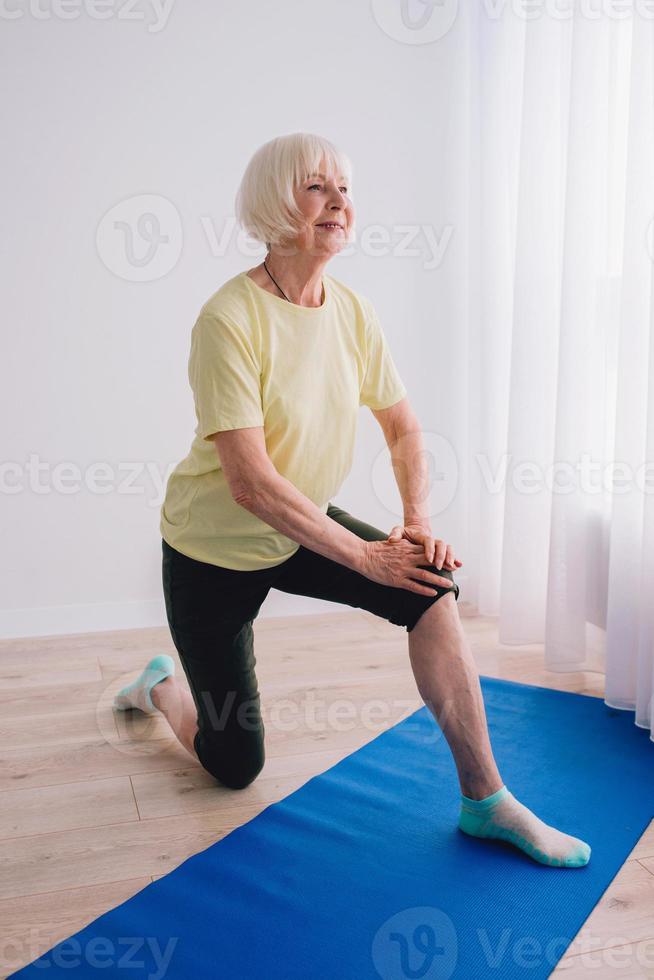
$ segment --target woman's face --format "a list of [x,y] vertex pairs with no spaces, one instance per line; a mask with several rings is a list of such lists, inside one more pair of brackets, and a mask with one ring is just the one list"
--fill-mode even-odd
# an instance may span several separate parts
[[[297,237],[296,244],[298,248],[316,254],[337,254],[347,241],[350,229],[354,220],[354,207],[348,195],[350,188],[344,179],[327,174],[327,169],[323,163],[322,173],[311,175],[295,190],[296,202],[305,219],[305,227]],[[330,223],[337,227],[329,227]]]

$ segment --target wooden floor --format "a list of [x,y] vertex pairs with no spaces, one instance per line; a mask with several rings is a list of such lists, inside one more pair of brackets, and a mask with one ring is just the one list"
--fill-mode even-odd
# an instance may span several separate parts
[[[421,706],[408,660],[405,631],[367,612],[347,610],[328,615],[260,619],[255,622],[257,667],[266,734],[266,764],[260,776],[243,791],[222,787],[176,742],[162,715],[115,714],[110,706],[116,690],[133,679],[152,655],[167,651],[179,662],[167,628],[1,641],[0,646],[1,757],[0,776],[0,971],[4,977],[217,840]],[[654,978],[654,820],[555,970],[570,976]],[[596,673],[556,674],[544,670],[541,646],[500,647],[494,618],[468,617],[462,602],[463,623],[481,674],[602,697],[603,675]],[[343,697],[356,706],[353,719],[339,713],[335,703]]]

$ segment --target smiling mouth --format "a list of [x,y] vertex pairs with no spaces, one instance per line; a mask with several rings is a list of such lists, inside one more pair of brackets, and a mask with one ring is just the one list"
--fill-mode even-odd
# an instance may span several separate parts
[[316,226],[319,227],[325,228],[328,230],[334,230],[338,229],[343,230],[343,226],[339,224],[335,223],[320,223]]

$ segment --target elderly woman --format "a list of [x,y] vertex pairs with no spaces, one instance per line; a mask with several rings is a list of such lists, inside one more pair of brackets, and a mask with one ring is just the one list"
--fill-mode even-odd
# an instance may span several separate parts
[[[268,247],[264,262],[229,279],[203,304],[192,331],[189,370],[198,422],[190,452],[171,473],[161,511],[164,592],[169,627],[192,694],[174,678],[174,660],[165,654],[151,660],[137,680],[117,695],[114,707],[163,712],[181,744],[223,785],[241,789],[253,781],[264,765],[264,739],[253,647],[253,622],[271,588],[359,607],[407,629],[410,660],[419,692],[442,728],[456,764],[461,788],[460,829],[473,836],[508,840],[544,865],[580,867],[589,861],[589,845],[544,823],[511,794],[500,776],[490,744],[478,674],[459,619],[453,570],[461,565],[450,544],[434,538],[420,492],[424,484],[422,435],[371,301],[324,270],[351,237],[355,220],[349,159],[325,138],[300,133],[273,139],[253,154],[237,196],[237,215],[244,229]],[[403,506],[403,525],[386,534],[331,503],[351,468],[359,405],[369,406],[389,445]]]

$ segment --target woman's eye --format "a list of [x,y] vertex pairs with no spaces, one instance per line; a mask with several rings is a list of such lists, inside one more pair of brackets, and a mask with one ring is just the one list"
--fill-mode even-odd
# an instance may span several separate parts
[[[311,190],[312,189],[316,187],[319,188],[322,186],[319,184],[312,184],[314,185],[310,185],[307,189]],[[343,186],[338,189],[341,190],[346,195],[348,191],[348,187]]]

